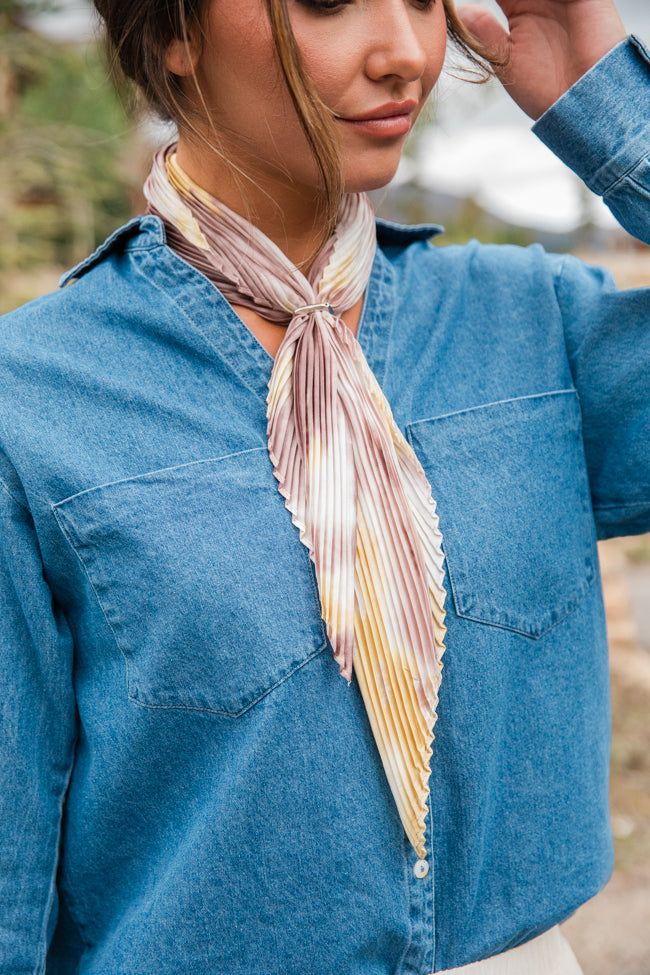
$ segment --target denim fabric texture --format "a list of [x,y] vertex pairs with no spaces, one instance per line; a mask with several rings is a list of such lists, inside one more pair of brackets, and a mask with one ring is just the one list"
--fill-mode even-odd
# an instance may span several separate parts
[[[273,361],[211,283],[168,249],[159,220],[144,216],[123,227],[69,277],[67,287],[12,314],[0,322],[0,824],[0,969],[4,975],[413,975],[452,968],[522,944],[568,916],[605,883],[613,864],[608,809],[609,716],[607,649],[595,538],[650,530],[650,292],[619,293],[606,272],[533,248],[432,245],[432,227],[404,228],[378,222],[379,247],[358,333],[366,357],[428,475],[438,506],[447,562],[447,650],[433,753],[427,842],[431,869],[422,877],[392,801],[357,686],[340,679],[327,642],[312,565],[279,495],[266,448],[265,397]],[[604,195],[623,223],[650,241],[649,60],[639,41],[617,47],[538,122],[537,131]]]

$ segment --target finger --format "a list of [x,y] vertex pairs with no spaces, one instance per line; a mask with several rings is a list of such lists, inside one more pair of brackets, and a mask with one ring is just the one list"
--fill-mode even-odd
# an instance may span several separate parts
[[469,3],[458,7],[456,11],[459,18],[470,34],[482,45],[501,59],[505,60],[509,49],[510,37],[505,27],[497,20],[495,16],[481,6]]

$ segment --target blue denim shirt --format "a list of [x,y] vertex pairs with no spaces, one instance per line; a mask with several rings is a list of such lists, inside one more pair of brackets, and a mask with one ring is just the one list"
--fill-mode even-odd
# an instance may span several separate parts
[[[266,447],[265,398],[272,360],[213,286],[167,248],[161,223],[147,216],[124,227],[72,274],[72,284],[4,318],[0,330],[0,633],[1,713],[0,968],[5,975],[191,975],[422,975],[507,950],[562,920],[603,885],[613,865],[607,801],[609,738],[607,651],[595,537],[650,530],[650,293],[619,293],[606,273],[536,248],[431,246],[431,229],[378,225],[379,245],[358,337],[405,433],[422,461],[437,499],[447,563],[448,639],[432,763],[427,875],[419,876],[385,779],[357,686],[341,679],[327,643],[312,566],[277,489]],[[604,197],[626,226],[648,241],[650,188],[649,58],[640,44],[628,41],[603,60],[540,120],[536,130]]]

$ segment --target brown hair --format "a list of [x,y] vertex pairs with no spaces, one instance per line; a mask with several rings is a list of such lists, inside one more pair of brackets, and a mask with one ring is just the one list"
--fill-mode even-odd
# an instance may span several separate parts
[[[196,128],[192,120],[193,108],[178,78],[166,69],[165,52],[173,39],[181,39],[188,43],[188,25],[200,24],[203,7],[208,0],[94,0],[95,7],[105,23],[109,42],[113,53],[112,64],[119,64],[125,76],[136,84],[151,107],[164,117],[196,133]],[[266,0],[274,40],[281,68],[300,122],[321,174],[324,190],[322,213],[324,224],[322,242],[330,236],[335,226],[343,185],[335,132],[330,113],[320,99],[305,69],[290,23],[286,0]],[[466,62],[466,73],[475,81],[485,81],[504,60],[483,47],[467,32],[455,11],[453,0],[442,0],[446,16],[448,36]]]

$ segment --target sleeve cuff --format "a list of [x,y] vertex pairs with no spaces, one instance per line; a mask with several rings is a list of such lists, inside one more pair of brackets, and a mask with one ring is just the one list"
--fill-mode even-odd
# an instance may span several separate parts
[[604,196],[615,183],[629,174],[650,152],[650,53],[642,41],[633,35],[611,50],[541,116],[533,127],[533,132],[599,196]]

